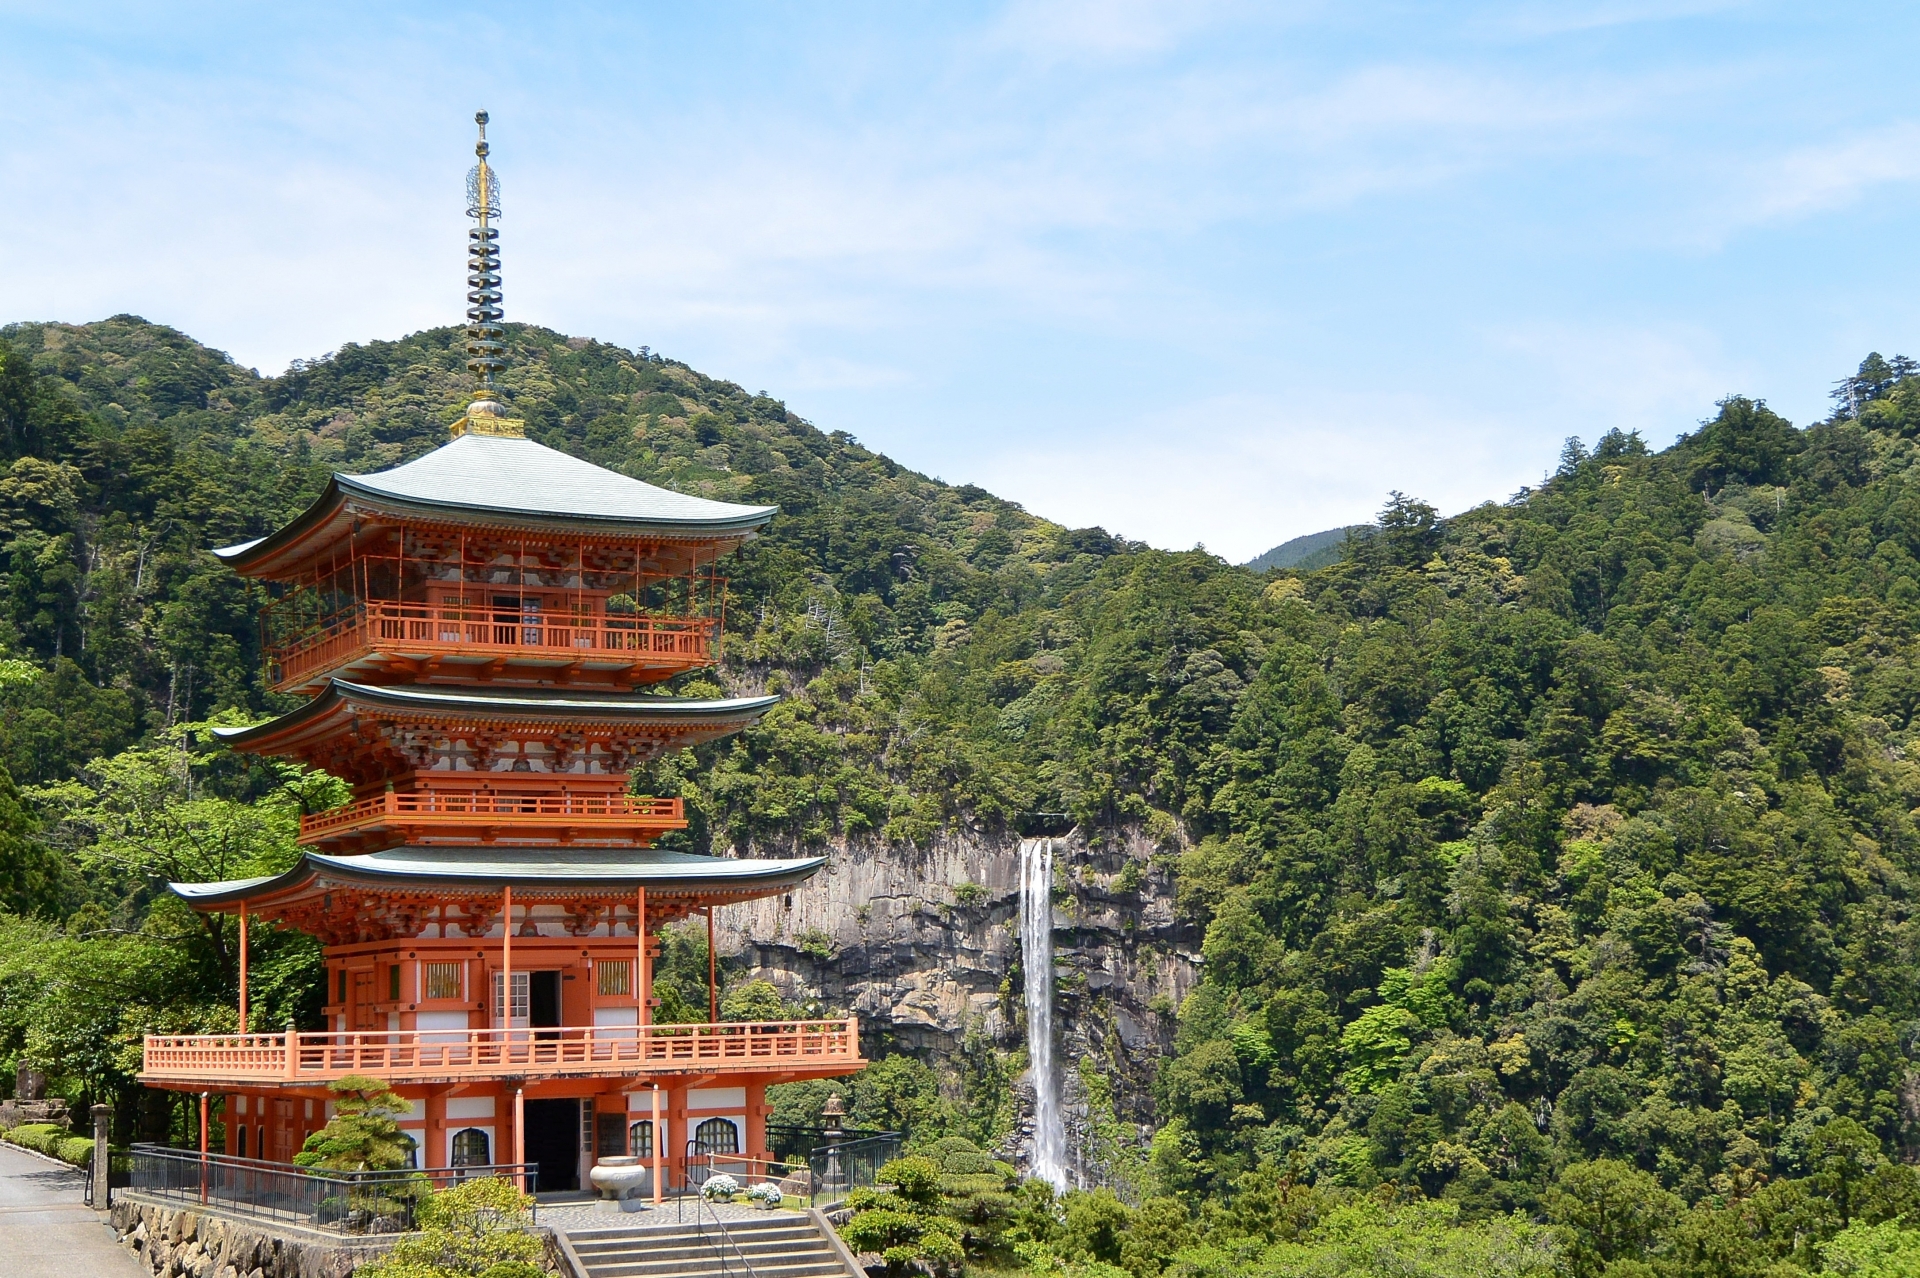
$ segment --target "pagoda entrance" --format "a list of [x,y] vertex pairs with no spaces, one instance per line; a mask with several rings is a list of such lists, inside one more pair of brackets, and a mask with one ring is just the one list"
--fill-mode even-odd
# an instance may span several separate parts
[[578,1099],[529,1099],[524,1102],[526,1132],[524,1141],[525,1161],[538,1166],[537,1191],[541,1193],[575,1191],[579,1188],[579,1155],[581,1140],[581,1105]]
[[562,973],[557,970],[536,970],[529,973],[529,1027],[538,1030],[556,1031],[536,1034],[536,1038],[558,1038],[557,1030],[563,1024],[561,987]]

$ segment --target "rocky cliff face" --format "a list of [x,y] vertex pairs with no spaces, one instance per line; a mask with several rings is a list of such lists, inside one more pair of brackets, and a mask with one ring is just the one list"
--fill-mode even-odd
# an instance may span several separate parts
[[[957,1071],[967,1038],[985,1039],[1024,1069],[1026,1029],[1021,1003],[1017,843],[960,836],[923,850],[872,844],[833,847],[826,870],[802,891],[720,912],[719,948],[795,999],[814,998],[861,1015],[868,1056],[904,1050],[946,1071]],[[1200,935],[1174,912],[1171,876],[1153,863],[1153,847],[1136,835],[1112,836],[1094,845],[1078,830],[1055,842],[1054,901],[1057,1043],[1069,1119],[1069,1154],[1090,1181],[1103,1179],[1095,1132],[1104,1115],[1090,1102],[1079,1071],[1089,1067],[1111,1082],[1117,1130],[1136,1143],[1154,1126],[1151,1085],[1160,1058],[1171,1046],[1174,1010],[1198,977]],[[1016,1087],[1010,1153],[1024,1163],[1031,1141],[1031,1088],[1024,1076]]]

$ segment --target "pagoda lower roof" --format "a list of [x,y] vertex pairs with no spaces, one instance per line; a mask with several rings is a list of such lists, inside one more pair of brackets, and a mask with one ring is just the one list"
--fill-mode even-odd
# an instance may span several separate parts
[[281,874],[209,883],[169,883],[170,890],[198,910],[220,911],[246,902],[250,909],[286,905],[332,891],[350,889],[463,896],[510,887],[525,901],[592,894],[625,895],[643,887],[661,905],[682,897],[718,902],[747,900],[786,891],[806,881],[824,865],[827,858],[755,859],[710,856],[656,849],[609,849],[458,847],[402,847],[364,855],[336,856],[307,851],[296,865]]
[[277,747],[339,717],[371,712],[380,717],[399,716],[450,722],[507,721],[524,726],[593,724],[632,729],[660,728],[689,744],[734,733],[757,719],[780,700],[777,695],[722,699],[670,698],[641,693],[540,688],[481,688],[440,685],[371,685],[335,678],[306,704],[265,723],[241,728],[215,728],[215,735],[231,747],[248,751],[273,741]]

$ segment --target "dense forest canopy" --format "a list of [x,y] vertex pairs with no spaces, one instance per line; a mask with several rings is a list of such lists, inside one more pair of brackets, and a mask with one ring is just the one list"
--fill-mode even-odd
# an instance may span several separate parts
[[[1067,813],[1095,839],[1142,830],[1203,943],[1204,979],[1181,1007],[1156,1096],[1142,1205],[1080,1196],[1053,1225],[1008,1207],[994,1228],[1094,1273],[1374,1272],[1348,1253],[1411,1257],[1399,1272],[1776,1274],[1913,1262],[1920,1212],[1920,988],[1915,966],[1920,787],[1920,382],[1910,361],[1871,357],[1841,383],[1831,418],[1804,429],[1737,395],[1664,452],[1621,432],[1567,447],[1542,485],[1448,518],[1400,494],[1327,568],[1260,572],[1050,523],[975,487],[943,484],[653,353],[515,326],[507,388],[534,438],[628,474],[708,496],[780,504],[783,514],[735,563],[722,667],[678,687],[780,690],[787,698],[757,729],[654,767],[643,787],[689,799],[693,850],[742,854],[870,839],[924,845],[955,829],[1009,836],[1039,813]],[[435,447],[466,397],[456,331],[360,345],[264,379],[173,331],[125,316],[91,325],[19,324],[0,331],[0,514],[6,570],[0,656],[0,1046],[50,1065],[78,1095],[127,1091],[141,1032],[232,1024],[232,936],[155,893],[158,878],[284,865],[295,813],[335,795],[329,778],[241,763],[210,746],[201,724],[285,708],[260,682],[255,589],[216,565],[205,547],[265,533],[316,496],[330,470],[377,470]],[[274,937],[256,969],[263,1026],[312,1014],[312,949],[298,937]],[[998,1102],[949,1077],[939,1097],[876,1086],[928,1127],[993,1140]]]

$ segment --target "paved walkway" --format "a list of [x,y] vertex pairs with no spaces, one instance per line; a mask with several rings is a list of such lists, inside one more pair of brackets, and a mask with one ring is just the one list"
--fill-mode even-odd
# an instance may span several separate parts
[[0,1270],[10,1278],[143,1278],[141,1266],[117,1244],[104,1216],[83,1205],[84,1175],[13,1148],[0,1147]]

